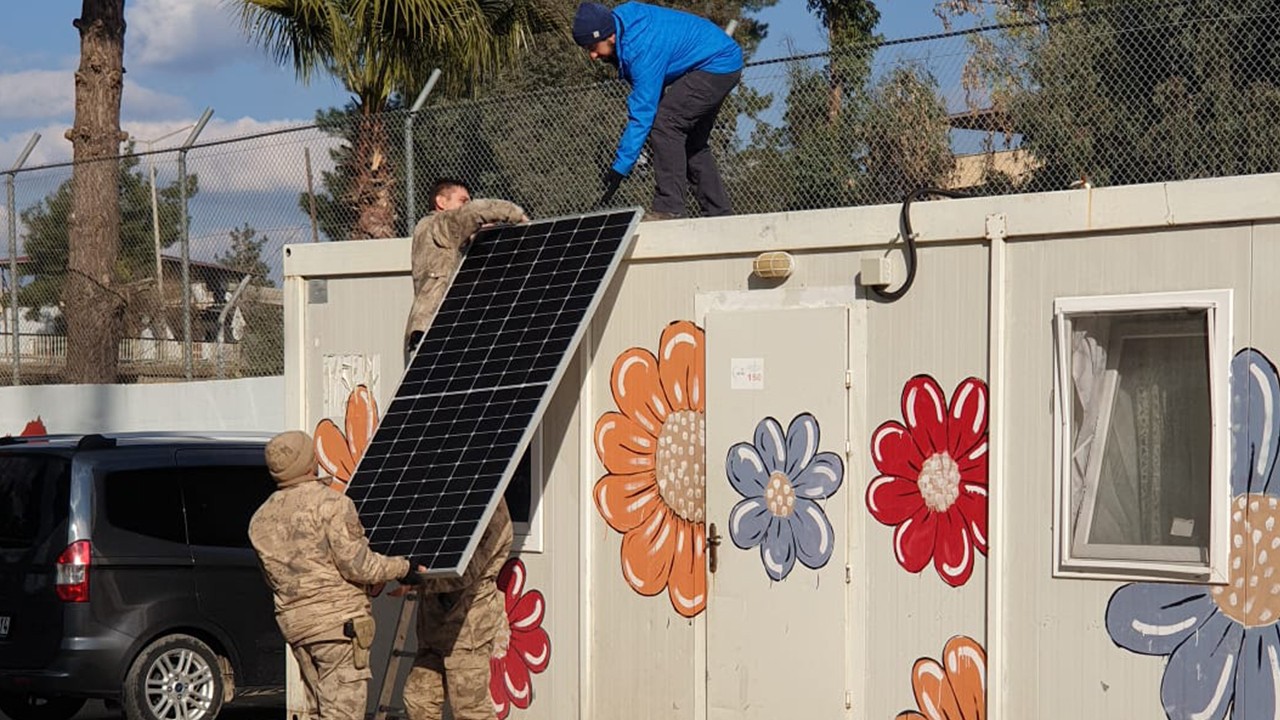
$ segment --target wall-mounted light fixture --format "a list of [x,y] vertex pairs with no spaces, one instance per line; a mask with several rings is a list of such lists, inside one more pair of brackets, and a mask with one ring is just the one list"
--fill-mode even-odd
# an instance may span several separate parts
[[794,271],[796,267],[796,260],[790,253],[783,251],[772,251],[759,254],[754,260],[752,272],[756,277],[764,279],[781,279],[789,277]]

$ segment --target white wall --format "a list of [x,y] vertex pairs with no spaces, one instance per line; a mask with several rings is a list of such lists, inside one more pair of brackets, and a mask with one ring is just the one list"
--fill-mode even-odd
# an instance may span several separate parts
[[73,433],[147,431],[255,431],[272,432],[284,429],[283,377],[272,377],[177,383],[131,385],[53,385],[6,387],[0,388],[0,435],[20,433],[28,422],[40,418],[50,434]]

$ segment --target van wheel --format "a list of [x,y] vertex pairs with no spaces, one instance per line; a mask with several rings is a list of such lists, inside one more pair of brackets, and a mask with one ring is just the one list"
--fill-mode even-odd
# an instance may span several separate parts
[[223,696],[223,680],[216,655],[208,645],[193,636],[175,634],[158,639],[143,650],[134,661],[126,677],[122,697],[125,716],[131,720],[213,720],[221,708]]
[[48,698],[29,695],[17,695],[5,694],[0,696],[0,711],[13,720],[68,720],[82,708],[86,701],[82,698],[56,697]]

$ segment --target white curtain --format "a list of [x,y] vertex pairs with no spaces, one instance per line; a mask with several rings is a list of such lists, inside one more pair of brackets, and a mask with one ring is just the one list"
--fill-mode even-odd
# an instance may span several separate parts
[[[1158,546],[1201,545],[1207,533],[1207,511],[1210,433],[1205,338],[1194,333],[1170,331],[1168,318],[1151,318],[1153,333],[1137,332],[1145,327],[1131,321],[1118,333],[1107,318],[1096,317],[1072,322],[1072,374],[1076,419],[1072,442],[1071,497],[1074,534],[1088,526],[1088,538],[1076,537],[1090,544]],[[1171,326],[1187,328],[1185,321]],[[1105,427],[1106,438],[1096,436]]]

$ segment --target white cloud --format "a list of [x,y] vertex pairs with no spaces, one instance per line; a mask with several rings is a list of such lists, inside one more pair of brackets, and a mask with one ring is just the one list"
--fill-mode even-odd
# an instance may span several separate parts
[[[64,119],[69,124],[74,114],[74,70],[29,70],[0,75],[0,97],[5,99],[0,105],[0,120],[38,120],[54,118]],[[151,89],[134,82],[126,73],[122,105],[122,116],[148,119],[174,116],[189,112],[189,103],[183,98]]]
[[74,109],[74,72],[69,70],[29,70],[0,75],[0,95],[4,100],[0,105],[0,119],[30,119],[56,117],[72,113]]
[[153,90],[128,80],[127,73],[122,102],[122,118],[152,119],[179,116],[190,111],[190,104],[185,98]]
[[207,72],[240,59],[246,54],[248,44],[239,27],[239,20],[231,5],[223,0],[131,0],[126,9],[127,34],[126,49],[126,67],[136,64],[140,67],[170,69],[188,72]]
[[[7,170],[17,158],[30,139],[33,133],[39,133],[41,137],[26,162],[24,167],[32,167],[68,161],[71,157],[71,143],[65,139],[64,134],[70,123],[49,123],[39,127],[32,128],[5,136],[0,136],[0,170]],[[19,174],[19,183],[23,176]]]

